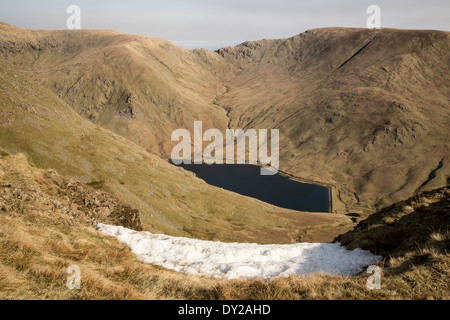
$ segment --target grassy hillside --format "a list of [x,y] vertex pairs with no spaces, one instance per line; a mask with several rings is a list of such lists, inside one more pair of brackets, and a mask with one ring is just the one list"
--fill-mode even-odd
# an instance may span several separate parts
[[203,120],[205,128],[279,128],[281,133],[281,170],[296,177],[328,183],[337,187],[335,208],[342,212],[367,212],[410,196],[421,189],[446,185],[449,174],[449,136],[446,128],[450,126],[449,111],[449,32],[416,30],[329,28],[310,30],[288,39],[254,41],[212,52],[205,50],[186,50],[161,39],[123,34],[109,30],[45,31],[19,29],[2,23],[0,27],[0,56],[16,69],[49,88],[83,117],[112,131],[163,157],[168,157],[173,144],[169,139],[174,128],[192,129],[194,120]]
[[[449,189],[449,133],[449,33],[438,31],[372,30],[337,28],[311,30],[289,39],[254,41],[212,52],[204,50],[187,50],[160,39],[96,30],[64,31],[43,31],[19,29],[0,22],[0,298],[79,299],[158,299],[449,299]],[[382,290],[370,290],[366,287],[367,273],[346,277],[319,275],[307,277],[296,276],[270,281],[229,281],[185,275],[142,263],[121,243],[96,231],[93,225],[100,221],[171,235],[210,240],[267,243],[320,242],[339,241],[350,248],[360,247],[382,255]],[[334,185],[334,208],[343,214],[304,213],[282,209],[208,185],[189,172],[171,165],[165,160],[173,144],[170,140],[172,130],[180,127],[191,129],[194,120],[203,120],[205,128],[280,128],[281,170],[292,177],[314,180]],[[83,276],[82,291],[67,291],[66,270],[69,265],[80,265]],[[364,220],[376,208],[383,208]]]
[[168,157],[172,149],[171,134],[177,128],[192,128],[195,120],[203,120],[205,129],[211,127],[222,129],[226,127],[227,120],[225,111],[213,104],[213,99],[223,89],[213,68],[217,68],[220,57],[210,52],[198,50],[193,51],[178,47],[163,39],[123,34],[112,31],[40,31],[20,29],[0,23],[0,56],[32,79],[38,80],[45,86],[53,91],[82,116],[129,139],[150,151]]
[[387,207],[373,214],[368,218],[362,221],[352,230],[335,239],[350,249],[355,248],[361,248],[372,251],[384,256],[389,256],[395,258],[403,255],[417,248],[423,248],[430,247],[432,252],[442,254],[447,253],[450,248],[449,228],[450,214],[450,188],[448,187],[425,191],[415,196]]
[[[113,203],[120,208],[118,200],[103,192],[99,192],[74,180],[62,177],[52,170],[44,170],[31,167],[23,155],[12,156],[1,150],[0,166],[0,299],[450,299],[448,281],[450,262],[448,256],[449,242],[448,223],[438,228],[439,224],[434,224],[434,230],[428,230],[429,224],[422,224],[423,219],[448,222],[449,188],[427,192],[414,199],[410,199],[374,214],[353,231],[338,238],[349,246],[364,246],[385,255],[385,261],[380,264],[382,274],[380,290],[369,290],[365,285],[369,275],[363,272],[355,276],[338,277],[320,274],[306,277],[294,276],[268,281],[231,281],[187,275],[140,262],[123,243],[96,230],[92,225],[92,218],[101,220],[104,205]],[[408,243],[408,235],[404,233],[394,239],[390,235],[389,226],[393,223],[406,227],[413,227],[414,235],[421,235],[414,239],[415,247],[405,247],[402,243]],[[66,269],[75,264],[81,269],[81,290],[68,290],[66,286],[68,276]],[[79,197],[83,199],[100,199],[97,204],[87,201],[76,202]],[[388,250],[384,244],[386,236],[392,241]],[[407,211],[397,209],[408,206]],[[401,221],[411,221],[407,225]],[[386,219],[399,220],[393,222]]]
[[450,33],[441,31],[399,30],[387,29],[375,30],[343,28],[326,28],[311,30],[289,39],[255,41],[217,50],[232,67],[226,77],[225,85],[230,89],[217,102],[229,111],[230,127],[280,128],[281,168],[294,175],[336,185],[348,210],[381,207],[412,195],[421,189],[446,185],[449,175],[449,132],[446,128],[450,127],[449,101]]
[[319,230],[340,226],[345,230],[351,227],[351,221],[347,216],[306,213],[301,215],[296,212],[282,209],[218,188],[210,186],[190,173],[172,165],[124,138],[98,126],[82,118],[50,90],[18,73],[8,65],[0,64],[0,103],[1,107],[0,146],[12,153],[24,153],[32,164],[39,168],[54,169],[59,173],[111,193],[124,202],[139,210],[143,228],[153,232],[215,240],[230,241],[246,241],[266,243],[288,243],[296,241],[300,235],[306,235],[311,238],[329,240],[338,235],[340,228],[325,234]]

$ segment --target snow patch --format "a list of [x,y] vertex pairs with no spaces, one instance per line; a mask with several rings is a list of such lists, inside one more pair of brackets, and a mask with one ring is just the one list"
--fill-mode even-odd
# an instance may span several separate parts
[[368,251],[357,249],[350,251],[339,243],[302,243],[282,245],[262,245],[251,243],[227,243],[211,241],[207,241],[149,233],[144,231],[139,232],[122,227],[103,224],[98,224],[97,229],[106,234],[115,237],[129,247],[138,257],[143,262],[157,265],[180,272],[229,279],[236,279],[240,278],[249,279],[270,279],[281,276],[298,275],[307,275],[320,272],[336,275],[352,275],[360,272],[368,265],[374,264],[383,257],[374,255]]

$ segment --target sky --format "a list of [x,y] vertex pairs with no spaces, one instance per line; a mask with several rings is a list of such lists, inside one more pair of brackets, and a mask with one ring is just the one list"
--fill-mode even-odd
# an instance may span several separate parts
[[369,16],[366,12],[368,5],[378,5],[381,10],[381,27],[413,29],[433,29],[450,31],[450,0],[369,0],[225,0],[218,1],[210,0],[73,0],[0,0],[0,20],[18,27],[37,29],[67,29],[66,21],[69,16],[66,12],[68,5],[78,5],[81,10],[81,29],[111,29],[122,32],[162,38],[188,48],[206,48],[212,50],[250,40],[281,38],[288,38],[310,29],[322,27],[365,27]]

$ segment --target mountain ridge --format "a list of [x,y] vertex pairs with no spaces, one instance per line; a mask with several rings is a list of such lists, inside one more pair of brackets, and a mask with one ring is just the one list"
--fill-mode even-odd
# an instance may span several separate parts
[[[205,128],[279,128],[281,132],[281,170],[293,176],[336,186],[343,204],[335,206],[340,212],[363,211],[382,207],[412,194],[425,182],[429,186],[443,186],[450,173],[448,136],[441,128],[449,126],[448,103],[449,31],[387,29],[373,30],[354,28],[317,28],[289,38],[252,41],[214,51],[180,48],[164,40],[109,31],[88,30],[31,32],[47,35],[56,32],[67,44],[66,50],[78,49],[80,54],[74,56],[52,47],[53,39],[48,37],[41,48],[35,43],[18,53],[14,51],[21,43],[8,44],[1,32],[0,51],[7,61],[32,78],[53,91],[83,117],[121,135],[163,158],[168,158],[174,143],[170,141],[171,131],[181,127],[192,131],[194,120],[202,120]],[[429,173],[442,158],[444,163],[432,180],[427,180]],[[373,42],[352,58],[375,34],[379,35]],[[20,35],[29,31],[12,29]]]

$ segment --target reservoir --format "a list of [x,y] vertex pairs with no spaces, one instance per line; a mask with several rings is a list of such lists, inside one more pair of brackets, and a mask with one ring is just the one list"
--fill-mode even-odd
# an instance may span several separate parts
[[287,177],[278,174],[264,176],[260,175],[260,167],[254,165],[226,164],[219,165],[215,164],[210,165],[204,164],[181,164],[179,166],[196,174],[197,177],[203,179],[206,183],[247,196],[255,198],[279,207],[301,211],[316,212],[330,212],[329,197],[329,187],[305,183],[292,180]]

